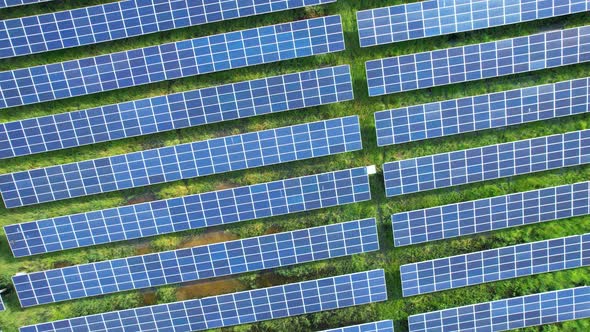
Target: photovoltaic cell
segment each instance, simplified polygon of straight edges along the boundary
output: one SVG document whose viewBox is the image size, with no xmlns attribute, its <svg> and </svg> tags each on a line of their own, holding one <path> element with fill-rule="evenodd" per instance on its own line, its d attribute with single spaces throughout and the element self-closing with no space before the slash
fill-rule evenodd
<svg viewBox="0 0 590 332">
<path fill-rule="evenodd" d="M 4 230 L 9 244 L 15 257 L 20 257 L 108 243 L 213 226 L 348 204 L 371 199 L 368 171 L 366 167 L 355 168 L 223 190 L 193 195 L 71 215 L 5 226 Z"/>
<path fill-rule="evenodd" d="M 358 115 L 340 118 L 224 137 L 108 157 L 14 173 L 0 175 L 0 190 L 6 207 L 10 208 L 143 186 L 227 172 L 343 153 L 362 149 Z"/>
<path fill-rule="evenodd" d="M 142 99 L 73 112 L 28 119 L 5 123 L 0 123 L 0 159 L 68 148 L 136 136 L 260 115 L 321 105 L 353 99 L 353 92 L 349 66 L 345 65 L 266 78 L 173 94 Z"/>
<path fill-rule="evenodd" d="M 386 163 L 383 167 L 386 192 L 387 197 L 495 179 L 585 164 L 590 162 L 590 130 L 578 131 L 482 147 Z"/>
<path fill-rule="evenodd" d="M 33 4 L 50 1 L 52 0 L 0 0 L 0 8 L 4 8 L 9 7 Z"/>
<path fill-rule="evenodd" d="M 403 246 L 474 234 L 508 228 L 590 214 L 590 182 L 579 183 L 548 188 L 483 199 L 394 214 L 391 216 L 395 246 Z"/>
<path fill-rule="evenodd" d="M 489 94 L 431 103 L 383 111 L 375 113 L 375 120 L 378 146 L 382 146 L 426 139 L 507 126 L 589 112 L 590 108 L 590 78 L 580 79 Z"/>
<path fill-rule="evenodd" d="M 0 297 L 0 311 L 5 311 L 5 307 L 1 294 Z"/>
<path fill-rule="evenodd" d="M 73 47 L 138 36 L 163 31 L 250 16 L 334 2 L 337 0 L 226 0 L 222 2 L 215 0 L 196 1 L 176 0 L 127 0 L 58 12 L 0 21 L 0 54 L 0 58 L 5 58 Z"/>
<path fill-rule="evenodd" d="M 198 38 L 70 61 L 0 72 L 0 108 L 5 108 L 78 96 L 185 77 L 296 58 L 341 51 L 345 49 L 341 19 L 339 15 L 322 17 Z"/>
<path fill-rule="evenodd" d="M 590 25 L 585 27 L 554 31 L 498 41 L 439 50 L 369 61 L 365 64 L 370 96 L 375 96 L 476 80 L 563 66 L 590 61 Z"/>
<path fill-rule="evenodd" d="M 374 270 L 364 272 L 247 291 L 223 295 L 112 312 L 28 326 L 20 328 L 20 332 L 40 332 L 57 331 L 64 332 L 129 330 L 138 331 L 162 331 L 189 332 L 237 325 L 318 312 L 382 301 L 387 299 L 384 270 Z"/>
<path fill-rule="evenodd" d="M 552 1 L 530 0 L 500 0 L 496 1 L 478 0 L 430 0 L 422 2 L 358 11 L 357 18 L 361 48 L 365 47 L 403 41 L 481 29 L 583 12 L 590 10 L 590 3 L 586 0 L 568 0 Z"/>
<path fill-rule="evenodd" d="M 590 266 L 590 233 L 529 243 L 438 259 L 400 266 L 403 296 L 411 296 L 508 279 L 587 266 Z"/>
<path fill-rule="evenodd" d="M 394 332 L 394 328 L 393 321 L 389 320 L 382 321 L 351 326 L 346 327 L 326 330 L 322 332 Z"/>
<path fill-rule="evenodd" d="M 12 280 L 22 307 L 26 307 L 105 294 L 185 282 L 281 267 L 379 250 L 378 236 L 375 219 L 365 219 L 343 223 L 214 244 L 74 266 L 14 276 Z"/>
<path fill-rule="evenodd" d="M 447 332 L 460 331 L 503 331 L 580 319 L 590 318 L 590 287 L 586 286 L 517 297 L 482 303 L 410 316 L 408 319 L 410 332 L 443 331 Z"/>
</svg>

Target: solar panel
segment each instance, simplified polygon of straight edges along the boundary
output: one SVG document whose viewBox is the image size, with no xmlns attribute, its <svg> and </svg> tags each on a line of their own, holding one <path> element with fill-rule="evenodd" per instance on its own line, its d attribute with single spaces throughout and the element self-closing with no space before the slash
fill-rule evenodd
<svg viewBox="0 0 590 332">
<path fill-rule="evenodd" d="M 476 80 L 563 66 L 590 61 L 590 25 L 585 27 L 554 31 L 492 42 L 477 44 L 369 61 L 365 64 L 370 96 L 375 96 Z"/>
<path fill-rule="evenodd" d="M 361 47 L 366 47 L 423 38 L 488 28 L 583 12 L 590 10 L 590 5 L 587 0 L 572 0 L 550 1 L 528 0 L 529 1 L 515 0 L 483 1 L 479 0 L 431 0 L 422 2 L 358 11 L 357 16 L 360 43 Z"/>
<path fill-rule="evenodd" d="M 434 138 L 468 132 L 508 126 L 589 112 L 590 78 L 580 79 L 501 92 L 419 105 L 377 112 L 375 114 L 375 120 L 378 146 L 382 146 Z"/>
<path fill-rule="evenodd" d="M 394 328 L 393 321 L 389 320 L 384 320 L 382 321 L 369 323 L 346 327 L 326 330 L 322 332 L 394 332 Z"/>
<path fill-rule="evenodd" d="M 7 208 L 15 207 L 138 187 L 215 174 L 331 155 L 362 149 L 358 115 L 315 122 L 230 136 L 142 151 L 109 157 L 19 172 L 0 175 L 0 192 Z"/>
<path fill-rule="evenodd" d="M 476 148 L 386 163 L 383 166 L 386 193 L 388 197 L 405 194 L 513 176 L 585 164 L 590 162 L 590 130 L 578 131 Z"/>
<path fill-rule="evenodd" d="M 0 296 L 0 312 L 3 311 L 5 311 L 6 308 L 1 295 Z"/>
<path fill-rule="evenodd" d="M 4 8 L 23 5 L 34 4 L 43 2 L 52 1 L 53 0 L 0 0 L 0 8 Z"/>
<path fill-rule="evenodd" d="M 336 206 L 370 200 L 369 172 L 367 166 L 241 187 L 119 207 L 4 226 L 8 242 L 15 257 L 20 257 L 139 238 L 244 221 Z"/>
<path fill-rule="evenodd" d="M 511 246 L 444 258 L 403 265 L 400 267 L 403 297 L 440 291 L 491 282 L 581 267 L 590 265 L 590 233 L 578 235 Z"/>
<path fill-rule="evenodd" d="M 241 0 L 207 1 L 132 0 L 114 2 L 59 12 L 0 21 L 0 46 L 0 59 L 86 45 L 138 36 L 152 33 L 244 17 L 334 2 L 337 0 L 281 0 L 245 1 Z"/>
<path fill-rule="evenodd" d="M 26 307 L 118 292 L 199 280 L 281 267 L 375 251 L 379 249 L 378 237 L 375 219 L 371 218 L 331 225 L 207 245 L 189 248 L 80 265 L 14 276 L 12 280 L 22 307 Z"/>
<path fill-rule="evenodd" d="M 333 103 L 353 99 L 352 84 L 349 65 L 344 65 L 266 78 L 173 94 L 142 99 L 73 112 L 28 119 L 5 123 L 0 123 L 0 159 L 68 148 L 136 136 L 260 115 Z"/>
<path fill-rule="evenodd" d="M 445 239 L 543 222 L 590 214 L 590 181 L 560 186 L 465 202 L 394 214 L 391 216 L 393 228 L 394 246 L 403 246 Z"/>
<path fill-rule="evenodd" d="M 70 61 L 0 72 L 0 108 L 5 108 L 85 95 L 185 77 L 255 65 L 339 51 L 345 49 L 341 18 L 336 15 L 305 20 L 204 37 Z"/>
<path fill-rule="evenodd" d="M 384 272 L 382 269 L 363 272 L 241 292 L 197 299 L 112 312 L 28 326 L 20 328 L 21 332 L 59 331 L 61 332 L 130 330 L 137 331 L 161 331 L 165 330 L 184 331 L 196 331 L 230 326 L 331 310 L 387 300 L 387 295 Z"/>
<path fill-rule="evenodd" d="M 499 300 L 410 316 L 408 319 L 410 332 L 443 331 L 502 331 L 555 323 L 586 318 L 590 318 L 590 287 L 586 286 L 505 299 Z"/>
</svg>

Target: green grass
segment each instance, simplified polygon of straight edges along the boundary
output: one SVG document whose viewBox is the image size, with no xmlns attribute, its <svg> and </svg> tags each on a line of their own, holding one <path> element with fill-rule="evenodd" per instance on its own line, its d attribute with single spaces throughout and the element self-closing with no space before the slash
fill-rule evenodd
<svg viewBox="0 0 590 332">
<path fill-rule="evenodd" d="M 0 111 L 0 122 L 58 113 L 167 93 L 340 64 L 351 64 L 355 91 L 354 101 L 162 133 L 2 161 L 0 165 L 0 174 L 124 153 L 213 137 L 356 114 L 360 116 L 364 147 L 362 151 L 329 157 L 231 173 L 8 210 L 0 207 L 0 226 L 44 218 L 119 206 L 135 198 L 146 196 L 166 198 L 207 191 L 224 186 L 237 186 L 365 165 L 380 165 L 389 161 L 588 128 L 588 114 L 383 148 L 376 147 L 373 113 L 379 110 L 590 76 L 590 64 L 579 65 L 372 98 L 368 97 L 363 62 L 372 59 L 519 36 L 552 29 L 590 24 L 590 15 L 582 14 L 485 30 L 361 49 L 358 44 L 355 15 L 357 10 L 402 3 L 397 0 L 372 0 L 366 1 L 340 0 L 335 4 L 304 10 L 296 10 L 172 31 L 103 44 L 0 61 L 0 71 L 55 62 L 264 25 L 290 21 L 316 15 L 340 14 L 343 18 L 347 48 L 344 52 L 210 74 L 87 96 Z M 583 268 L 516 279 L 408 298 L 401 298 L 399 266 L 406 263 L 502 246 L 583 233 L 590 230 L 590 217 L 580 217 L 409 247 L 393 248 L 389 217 L 391 213 L 587 180 L 590 175 L 590 166 L 570 168 L 385 199 L 382 174 L 371 176 L 373 200 L 369 202 L 218 227 L 240 237 L 261 235 L 268 231 L 284 231 L 369 217 L 378 217 L 381 248 L 380 252 L 274 270 L 272 274 L 245 274 L 237 279 L 247 287 L 259 287 L 384 267 L 387 273 L 389 300 L 379 304 L 271 321 L 225 329 L 230 331 L 301 331 L 316 330 L 380 319 L 396 320 L 396 331 L 407 331 L 406 316 L 427 311 L 586 284 L 590 279 L 590 269 Z M 20 271 L 32 271 L 134 255 L 140 247 L 145 252 L 173 249 L 204 232 L 197 230 L 139 240 L 48 254 L 37 257 L 14 260 L 5 241 L 0 242 L 0 284 L 10 288 L 11 276 Z M 144 305 L 148 298 L 145 291 L 134 291 L 20 310 L 16 295 L 11 291 L 5 297 L 9 310 L 0 314 L 0 327 L 6 332 L 16 331 L 18 326 Z M 80 6 L 76 1 L 58 2 L 0 11 L 0 18 L 21 16 L 56 10 Z M 525 329 L 529 331 L 590 331 L 590 319 L 556 325 Z M 176 286 L 167 286 L 150 293 L 150 300 L 159 303 L 175 301 L 179 293 Z M 84 1 L 84 5 L 102 1 Z"/>
</svg>

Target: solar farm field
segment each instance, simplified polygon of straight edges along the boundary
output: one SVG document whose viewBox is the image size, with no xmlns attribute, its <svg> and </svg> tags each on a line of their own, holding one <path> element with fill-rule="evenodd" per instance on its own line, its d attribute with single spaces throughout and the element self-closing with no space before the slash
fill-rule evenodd
<svg viewBox="0 0 590 332">
<path fill-rule="evenodd" d="M 429 184 L 429 174 L 421 174 L 424 184 L 392 184 L 396 179 L 383 179 L 411 164 L 407 160 L 421 160 L 442 155 L 510 145 L 517 141 L 533 142 L 568 136 L 563 134 L 577 131 L 576 141 L 584 141 L 590 127 L 589 103 L 567 110 L 520 117 L 499 122 L 473 120 L 449 135 L 436 127 L 429 132 L 408 126 L 415 136 L 394 131 L 377 138 L 375 113 L 384 111 L 385 125 L 411 118 L 412 106 L 433 103 L 419 112 L 438 107 L 445 110 L 445 101 L 487 94 L 508 99 L 506 91 L 577 80 L 587 88 L 590 63 L 580 57 L 563 66 L 549 65 L 495 75 L 385 91 L 380 89 L 370 98 L 367 61 L 398 58 L 407 55 L 460 47 L 553 32 L 590 26 L 589 11 L 505 25 L 485 24 L 488 28 L 471 31 L 458 26 L 445 33 L 434 33 L 427 38 L 360 44 L 357 11 L 414 2 L 395 0 L 339 0 L 309 7 L 291 9 L 173 29 L 95 44 L 0 59 L 0 72 L 93 57 L 232 32 L 270 26 L 304 20 L 319 22 L 318 18 L 340 15 L 345 49 L 308 50 L 282 61 L 268 60 L 168 78 L 147 80 L 118 89 L 104 88 L 97 93 L 41 102 L 18 102 L 15 107 L 0 106 L 0 124 L 117 104 L 117 113 L 132 105 L 155 105 L 163 94 L 188 99 L 188 91 L 198 91 L 201 95 L 221 93 L 223 88 L 262 85 L 266 91 L 271 79 L 301 72 L 294 80 L 304 80 L 307 72 L 324 68 L 329 76 L 351 72 L 353 93 L 345 86 L 337 98 L 314 101 L 310 106 L 291 104 L 222 119 L 212 118 L 169 127 L 159 126 L 155 115 L 149 128 L 108 139 L 96 137 L 94 144 L 77 140 L 69 145 L 44 146 L 35 152 L 14 149 L 4 155 L 0 147 L 0 174 L 34 174 L 28 171 L 94 160 L 95 164 L 147 150 L 164 152 L 196 142 L 207 143 L 208 150 L 222 138 L 225 146 L 239 138 L 245 142 L 250 133 L 280 133 L 275 129 L 341 119 L 343 144 L 320 145 L 312 155 L 283 156 L 268 162 L 263 152 L 258 165 L 217 170 L 207 164 L 207 171 L 160 178 L 137 184 L 132 177 L 122 179 L 120 187 L 91 191 L 91 184 L 76 193 L 27 199 L 25 190 L 0 205 L 0 289 L 5 310 L 0 312 L 0 332 L 15 332 L 24 326 L 141 307 L 234 294 L 247 294 L 256 289 L 280 289 L 286 285 L 382 269 L 387 283 L 387 300 L 358 306 L 342 305 L 338 309 L 270 320 L 214 326 L 221 331 L 318 331 L 393 319 L 395 331 L 428 331 L 421 322 L 428 313 L 474 305 L 518 297 L 590 285 L 590 257 L 584 256 L 590 227 L 587 183 L 590 179 L 590 159 L 581 142 L 574 163 L 562 158 L 555 165 L 549 156 L 538 167 L 492 175 L 476 167 L 480 175 L 455 184 Z M 27 293 L 27 285 L 15 287 L 13 277 L 19 273 L 66 269 L 72 266 L 87 266 L 158 253 L 176 253 L 192 247 L 213 248 L 216 243 L 246 243 L 246 239 L 274 238 L 271 234 L 296 234 L 298 230 L 313 229 L 375 217 L 379 243 L 350 253 L 332 252 L 327 257 L 277 264 L 269 268 L 249 267 L 233 273 L 219 272 L 205 278 L 187 277 L 188 282 L 159 282 L 157 287 L 139 283 L 120 291 L 101 290 L 92 296 L 85 294 L 49 300 L 38 297 L 23 305 L 16 293 Z M 17 251 L 6 242 L 10 225 L 40 221 L 41 225 L 68 215 L 92 219 L 91 211 L 123 211 L 130 205 L 148 207 L 152 201 L 172 209 L 178 197 L 206 197 L 213 192 L 233 195 L 244 190 L 253 193 L 263 184 L 269 188 L 295 178 L 321 182 L 342 176 L 361 186 L 366 166 L 377 166 L 377 174 L 368 175 L 370 196 L 364 187 L 335 203 L 326 196 L 321 207 L 301 208 L 302 202 L 293 200 L 286 210 L 274 209 L 267 214 L 229 219 L 203 217 L 199 225 L 187 211 L 187 226 L 177 229 L 168 225 L 149 232 L 127 229 L 117 238 L 97 232 L 93 244 L 78 238 L 50 246 L 34 248 L 35 239 L 28 239 L 31 246 Z M 563 238 L 563 248 L 577 236 L 579 263 L 556 267 L 544 261 L 547 270 L 497 277 L 451 286 L 433 278 L 421 287 L 401 283 L 416 277 L 420 264 L 469 254 Z M 525 202 L 528 192 L 536 197 L 555 196 L 554 192 L 583 193 L 585 200 L 561 197 L 556 204 L 567 204 L 562 216 L 548 218 L 541 212 L 524 212 L 517 224 L 484 223 L 471 227 L 472 218 L 446 233 L 433 234 L 443 222 L 410 234 L 405 228 L 414 214 L 443 211 L 442 205 L 453 208 L 475 211 L 478 204 L 495 205 L 493 197 L 500 196 L 509 211 L 511 199 Z M 98 0 L 60 0 L 0 9 L 0 20 L 60 11 L 109 2 Z M 590 331 L 590 318 L 522 329 L 526 331 Z M 359 123 L 361 142 L 355 140 Z M 555 99 L 564 98 L 564 94 L 555 92 Z M 580 298 L 588 291 L 580 288 Z"/>
</svg>

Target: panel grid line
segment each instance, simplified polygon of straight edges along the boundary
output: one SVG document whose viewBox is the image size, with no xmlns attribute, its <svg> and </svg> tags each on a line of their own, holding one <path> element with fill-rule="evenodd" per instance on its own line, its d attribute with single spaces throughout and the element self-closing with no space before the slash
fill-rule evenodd
<svg viewBox="0 0 590 332">
<path fill-rule="evenodd" d="M 51 0 L 0 0 L 0 8 L 6 8 L 10 7 L 27 5 L 31 4 L 35 4 L 44 2 L 53 1 Z"/>
<path fill-rule="evenodd" d="M 449 257 L 404 265 L 400 267 L 402 286 L 402 292 L 404 297 L 429 293 L 509 279 L 588 266 L 590 265 L 590 233 L 522 244 Z"/>
<path fill-rule="evenodd" d="M 394 328 L 393 321 L 388 320 L 381 321 L 350 326 L 345 327 L 325 330 L 321 332 L 394 332 Z"/>
<path fill-rule="evenodd" d="M 578 131 L 476 148 L 404 160 L 385 163 L 383 169 L 386 192 L 388 197 L 472 183 L 501 178 L 586 164 L 590 161 L 590 130 Z"/>
<path fill-rule="evenodd" d="M 209 73 L 267 63 L 340 51 L 345 49 L 341 17 L 335 15 L 209 36 L 75 60 L 7 71 L 0 72 L 0 109 L 90 94 Z"/>
<path fill-rule="evenodd" d="M 382 111 L 374 113 L 378 146 L 384 146 L 435 138 L 463 133 L 502 127 L 590 112 L 590 78 L 579 79 L 507 91 L 424 104 Z"/>
<path fill-rule="evenodd" d="M 376 96 L 471 81 L 575 64 L 590 61 L 590 26 L 554 31 L 492 42 L 477 44 L 368 61 L 366 63 L 366 72 L 370 96 Z"/>
<path fill-rule="evenodd" d="M 349 65 L 344 65 L 230 84 L 173 94 L 142 99 L 72 112 L 27 119 L 0 124 L 0 159 L 51 151 L 166 131 L 303 108 L 350 100 L 354 99 Z"/>
<path fill-rule="evenodd" d="M 444 0 L 430 0 L 421 2 L 357 11 L 357 19 L 360 43 L 361 47 L 366 47 L 404 41 L 488 28 L 584 12 L 590 10 L 590 3 L 586 0 L 568 0 L 552 1 L 530 0 L 502 0 L 498 1 L 478 0 L 460 0 L 456 1 Z"/>
<path fill-rule="evenodd" d="M 590 286 L 580 287 L 547 292 L 481 303 L 410 316 L 408 320 L 410 332 L 443 331 L 503 331 L 581 319 L 590 317 Z"/>
<path fill-rule="evenodd" d="M 244 221 L 324 208 L 370 200 L 371 196 L 367 167 L 349 169 L 216 191 L 101 210 L 4 226 L 8 242 L 15 257 L 20 257 L 139 238 Z"/>
<path fill-rule="evenodd" d="M 11 278 L 22 307 L 26 307 L 118 292 L 181 283 L 293 265 L 375 251 L 379 249 L 378 237 L 375 219 L 371 218 L 342 223 L 213 244 L 79 265 L 25 274 L 19 274 Z"/>
<path fill-rule="evenodd" d="M 590 214 L 590 181 L 577 183 L 488 198 L 393 214 L 391 218 L 392 222 L 394 242 L 394 246 L 403 246 L 475 234 L 525 225 L 586 215 Z"/>
<path fill-rule="evenodd" d="M 296 283 L 210 297 L 99 314 L 28 326 L 20 328 L 20 332 L 46 332 L 50 331 L 71 332 L 85 330 L 96 332 L 120 329 L 157 331 L 171 328 L 180 332 L 196 331 L 230 326 L 318 312 L 372 303 L 387 300 L 387 294 L 384 271 L 380 270 L 362 272 Z"/>
<path fill-rule="evenodd" d="M 359 120 L 358 116 L 345 117 L 212 139 L 114 156 L 0 175 L 0 191 L 7 209 L 15 207 L 138 187 L 203 176 L 337 154 L 362 149 Z"/>
</svg>

